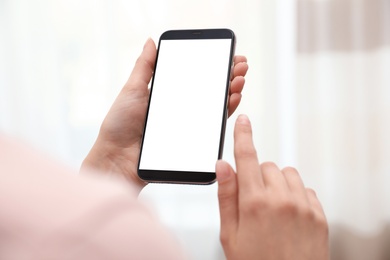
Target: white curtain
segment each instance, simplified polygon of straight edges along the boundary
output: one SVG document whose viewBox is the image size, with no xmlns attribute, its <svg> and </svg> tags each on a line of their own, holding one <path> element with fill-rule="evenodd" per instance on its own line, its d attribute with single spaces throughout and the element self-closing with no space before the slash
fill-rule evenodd
<svg viewBox="0 0 390 260">
<path fill-rule="evenodd" d="M 333 259 L 389 259 L 389 252 L 383 252 L 389 243 L 390 205 L 390 166 L 389 162 L 390 148 L 390 0 L 329 0 L 323 1 L 299 0 L 297 6 L 297 22 L 296 91 L 296 146 L 297 166 L 308 178 L 309 182 L 317 186 L 329 220 L 332 225 L 331 234 L 333 239 L 339 243 L 333 243 Z M 350 241 L 340 241 L 341 233 L 347 234 L 343 238 Z M 384 236 L 386 245 L 381 240 Z M 345 252 L 340 254 L 337 250 Z"/>
<path fill-rule="evenodd" d="M 260 161 L 273 160 L 281 166 L 292 165 L 300 171 L 306 184 L 317 190 L 331 225 L 331 234 L 339 234 L 333 228 L 344 227 L 351 232 L 371 237 L 380 233 L 390 220 L 390 191 L 386 188 L 390 182 L 390 168 L 387 158 L 390 154 L 390 72 L 390 0 L 291 0 L 227 1 L 134 0 L 98 1 L 0 0 L 0 131 L 24 139 L 55 157 L 77 168 L 93 143 L 102 120 L 118 92 L 126 80 L 148 36 L 157 41 L 160 34 L 167 29 L 225 27 L 233 29 L 237 35 L 236 53 L 248 56 L 249 68 L 242 103 L 236 114 L 228 122 L 224 158 L 233 164 L 232 125 L 237 114 L 246 112 L 252 120 Z M 223 259 L 219 241 L 219 219 L 215 185 L 207 186 L 149 185 L 143 192 L 141 198 L 152 204 L 156 212 L 174 233 L 195 259 Z M 368 259 L 381 259 L 369 254 Z"/>
</svg>

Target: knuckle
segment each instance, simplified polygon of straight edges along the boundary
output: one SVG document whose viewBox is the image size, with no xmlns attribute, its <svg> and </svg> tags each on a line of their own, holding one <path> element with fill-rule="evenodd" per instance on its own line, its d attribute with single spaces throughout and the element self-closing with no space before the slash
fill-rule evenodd
<svg viewBox="0 0 390 260">
<path fill-rule="evenodd" d="M 296 168 L 289 166 L 288 166 L 284 168 L 283 169 L 282 171 L 286 173 L 291 174 L 299 175 L 299 174 Z"/>
<path fill-rule="evenodd" d="M 141 79 L 137 77 L 133 77 L 132 76 L 131 81 L 130 81 L 126 84 L 128 88 L 126 89 L 130 92 L 136 92 L 138 90 L 137 86 L 148 84 L 146 82 Z"/>
<path fill-rule="evenodd" d="M 321 216 L 319 216 L 315 218 L 315 224 L 318 229 L 324 233 L 329 234 L 329 226 L 327 221 L 325 217 Z"/>
<path fill-rule="evenodd" d="M 286 216 L 293 217 L 297 216 L 299 214 L 299 210 L 298 205 L 291 199 L 287 198 L 283 200 L 282 200 L 279 205 L 277 209 L 278 209 L 279 213 Z"/>
<path fill-rule="evenodd" d="M 226 189 L 218 189 L 218 197 L 220 202 L 221 202 L 227 201 L 229 204 L 231 200 L 234 196 L 233 192 Z"/>
<path fill-rule="evenodd" d="M 303 219 L 304 220 L 308 222 L 312 222 L 315 221 L 316 215 L 314 210 L 308 205 L 302 201 L 298 199 L 294 199 L 294 197 L 288 197 L 281 200 L 279 208 L 279 211 L 283 214 L 290 217 Z"/>
<path fill-rule="evenodd" d="M 256 157 L 257 159 L 257 152 L 255 148 L 253 146 L 241 144 L 237 144 L 235 148 L 234 153 L 236 158 L 252 158 Z"/>
<path fill-rule="evenodd" d="M 251 135 L 252 133 L 252 128 L 250 124 L 242 124 L 236 123 L 236 127 L 237 131 L 242 133 Z"/>
<path fill-rule="evenodd" d="M 136 60 L 136 64 L 139 65 L 143 66 L 146 65 L 147 67 L 151 67 L 152 69 L 153 65 L 153 62 L 152 62 L 141 55 L 142 56 L 139 56 Z"/>
<path fill-rule="evenodd" d="M 315 222 L 316 220 L 315 212 L 310 208 L 308 207 L 304 207 L 300 209 L 300 214 L 303 218 L 304 219 L 307 221 L 311 222 Z"/>
<path fill-rule="evenodd" d="M 220 241 L 223 247 L 229 246 L 231 240 L 229 234 L 229 233 L 222 229 L 220 232 Z"/>
<path fill-rule="evenodd" d="M 261 163 L 261 165 L 260 166 L 262 171 L 266 171 L 270 169 L 278 168 L 276 164 L 273 162 L 268 161 L 266 162 Z"/>
<path fill-rule="evenodd" d="M 309 193 L 309 194 L 315 196 L 313 197 L 317 197 L 317 195 L 315 191 L 315 190 L 311 189 L 313 188 L 306 188 L 306 192 Z"/>
</svg>

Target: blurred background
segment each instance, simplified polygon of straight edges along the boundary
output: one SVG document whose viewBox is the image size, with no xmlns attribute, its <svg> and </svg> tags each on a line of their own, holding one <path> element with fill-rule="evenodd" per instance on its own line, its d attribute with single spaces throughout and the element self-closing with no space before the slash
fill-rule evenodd
<svg viewBox="0 0 390 260">
<path fill-rule="evenodd" d="M 390 131 L 390 0 L 259 0 L 255 1 L 221 0 L 182 1 L 178 0 L 66 0 L 0 0 L 0 132 L 20 138 L 77 169 L 93 144 L 104 116 L 125 82 L 147 38 L 151 37 L 157 42 L 160 34 L 169 29 L 228 27 L 235 31 L 237 38 L 236 54 L 247 55 L 249 67 L 241 106 L 228 122 L 224 159 L 233 164 L 232 127 L 237 114 L 247 113 L 253 122 L 255 141 L 261 161 L 274 161 L 281 167 L 292 165 L 300 171 L 306 185 L 315 189 L 323 205 L 330 224 L 332 259 L 353 259 L 390 260 Z M 225 259 L 219 243 L 219 216 L 216 192 L 218 187 L 214 184 L 209 186 L 165 185 L 148 185 L 141 195 L 141 199 L 149 203 L 194 259 Z"/>
</svg>

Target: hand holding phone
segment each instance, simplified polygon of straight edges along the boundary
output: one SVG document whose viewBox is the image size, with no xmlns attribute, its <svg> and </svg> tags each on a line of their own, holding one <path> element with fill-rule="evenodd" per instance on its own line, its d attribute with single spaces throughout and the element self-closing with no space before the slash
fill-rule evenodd
<svg viewBox="0 0 390 260">
<path fill-rule="evenodd" d="M 234 32 L 227 29 L 209 29 L 207 30 L 189 30 L 167 31 L 160 37 L 156 62 L 153 78 L 138 167 L 138 174 L 140 178 L 149 182 L 191 183 L 202 184 L 207 184 L 215 181 L 215 162 L 222 157 L 223 145 L 227 111 L 231 70 L 233 61 L 235 42 Z"/>
</svg>

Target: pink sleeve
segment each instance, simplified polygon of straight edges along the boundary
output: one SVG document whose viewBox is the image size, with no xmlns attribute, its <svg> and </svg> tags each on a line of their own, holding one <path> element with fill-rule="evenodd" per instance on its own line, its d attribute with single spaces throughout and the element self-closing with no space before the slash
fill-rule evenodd
<svg viewBox="0 0 390 260">
<path fill-rule="evenodd" d="M 96 176 L 79 176 L 73 171 L 48 159 L 44 156 L 17 143 L 8 140 L 0 136 L 0 259 L 185 259 L 186 257 L 171 234 L 165 229 L 148 209 L 137 201 L 136 194 L 129 185 L 120 181 Z"/>
</svg>

